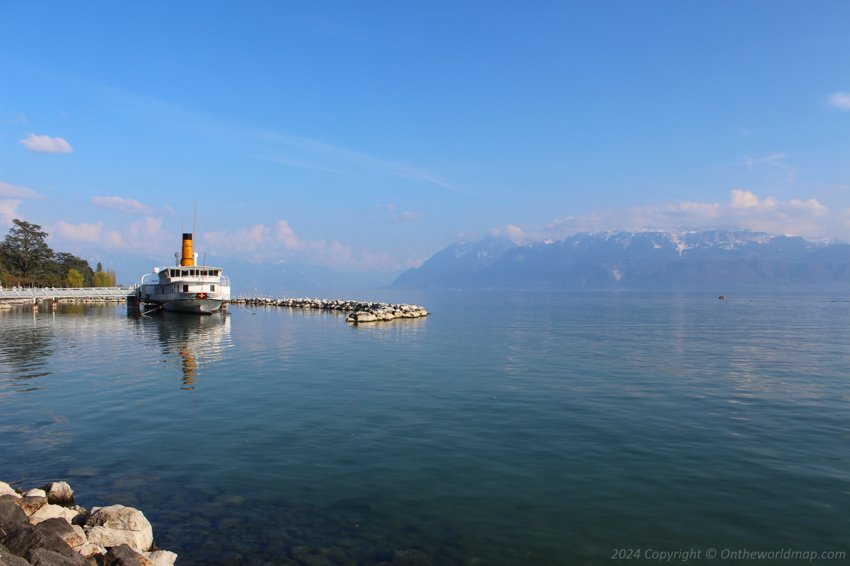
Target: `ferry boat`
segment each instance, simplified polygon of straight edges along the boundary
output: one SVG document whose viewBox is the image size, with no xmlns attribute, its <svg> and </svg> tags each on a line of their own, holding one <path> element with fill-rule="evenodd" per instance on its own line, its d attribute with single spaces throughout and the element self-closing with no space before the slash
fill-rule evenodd
<svg viewBox="0 0 850 566">
<path fill-rule="evenodd" d="M 221 309 L 230 299 L 230 282 L 221 268 L 197 264 L 198 254 L 193 252 L 193 234 L 183 233 L 182 254 L 174 253 L 179 260 L 175 266 L 154 268 L 153 272 L 143 276 L 138 292 L 139 304 L 156 305 L 147 312 L 161 308 L 166 311 L 202 314 L 211 314 Z"/>
</svg>

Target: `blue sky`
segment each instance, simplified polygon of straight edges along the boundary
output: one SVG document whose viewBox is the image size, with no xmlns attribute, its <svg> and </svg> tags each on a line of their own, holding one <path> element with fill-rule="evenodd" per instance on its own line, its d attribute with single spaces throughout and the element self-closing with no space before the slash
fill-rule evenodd
<svg viewBox="0 0 850 566">
<path fill-rule="evenodd" d="M 45 226 L 55 247 L 107 263 L 127 254 L 169 260 L 198 203 L 198 248 L 223 261 L 235 255 L 262 260 L 316 263 L 343 270 L 392 272 L 416 264 L 453 241 L 500 234 L 519 240 L 557 238 L 583 230 L 731 227 L 850 240 L 850 4 L 844 2 L 669 2 L 569 2 L 183 3 L 5 3 L 0 9 L 0 230 L 16 216 Z"/>
</svg>

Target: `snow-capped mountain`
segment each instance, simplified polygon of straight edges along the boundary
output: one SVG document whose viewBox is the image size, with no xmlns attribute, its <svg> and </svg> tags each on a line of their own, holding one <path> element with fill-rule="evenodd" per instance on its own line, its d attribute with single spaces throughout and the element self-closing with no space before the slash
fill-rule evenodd
<svg viewBox="0 0 850 566">
<path fill-rule="evenodd" d="M 499 288 L 691 290 L 708 289 L 722 291 L 742 288 L 763 289 L 850 289 L 850 245 L 833 242 L 820 242 L 793 236 L 779 236 L 747 231 L 713 230 L 694 232 L 627 232 L 583 233 L 555 242 L 538 242 L 520 245 L 501 239 L 488 239 L 477 242 L 454 244 L 437 253 L 419 267 L 402 273 L 392 285 L 413 288 Z"/>
</svg>

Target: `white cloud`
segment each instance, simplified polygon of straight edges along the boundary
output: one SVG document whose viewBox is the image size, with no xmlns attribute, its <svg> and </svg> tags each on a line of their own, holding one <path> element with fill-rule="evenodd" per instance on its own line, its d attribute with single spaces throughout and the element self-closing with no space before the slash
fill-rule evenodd
<svg viewBox="0 0 850 566">
<path fill-rule="evenodd" d="M 44 197 L 28 187 L 18 186 L 3 182 L 0 182 L 0 198 L 34 199 L 40 199 Z"/>
<path fill-rule="evenodd" d="M 38 135 L 30 133 L 26 138 L 20 140 L 20 143 L 28 149 L 32 151 L 43 153 L 72 153 L 72 147 L 64 138 L 58 137 L 51 137 L 47 135 Z"/>
<path fill-rule="evenodd" d="M 54 238 L 64 241 L 78 243 L 96 243 L 108 248 L 119 248 L 124 246 L 124 239 L 119 231 L 105 228 L 102 223 L 86 223 L 74 224 L 63 221 L 59 221 L 48 227 L 46 231 L 50 234 L 52 240 Z"/>
<path fill-rule="evenodd" d="M 277 223 L 275 233 L 277 241 L 289 250 L 297 250 L 303 248 L 303 243 L 300 238 L 297 237 L 294 231 L 285 220 L 282 220 Z"/>
<path fill-rule="evenodd" d="M 736 189 L 731 190 L 731 207 L 737 209 L 750 208 L 757 207 L 759 203 L 759 200 L 752 192 Z"/>
<path fill-rule="evenodd" d="M 117 228 L 110 227 L 101 222 L 87 222 L 75 223 L 64 221 L 58 221 L 44 228 L 57 249 L 67 244 L 75 248 L 84 247 L 89 250 L 115 250 L 139 252 L 164 260 L 169 258 L 171 254 L 179 245 L 170 236 L 172 232 L 163 229 L 163 219 L 149 215 Z"/>
<path fill-rule="evenodd" d="M 0 219 L 4 225 L 11 226 L 13 219 L 20 218 L 17 208 L 21 204 L 21 200 L 17 199 L 0 199 Z"/>
<path fill-rule="evenodd" d="M 4 182 L 0 182 L 0 221 L 3 225 L 10 226 L 14 218 L 21 218 L 18 208 L 24 199 L 35 200 L 45 198 L 35 191 L 27 187 L 14 185 Z"/>
<path fill-rule="evenodd" d="M 796 182 L 796 176 L 797 172 L 795 167 L 787 163 L 787 157 L 784 153 L 778 152 L 766 155 L 754 157 L 750 156 L 745 157 L 744 161 L 747 167 L 752 170 L 761 167 L 770 167 L 784 173 L 786 180 L 790 183 Z"/>
<path fill-rule="evenodd" d="M 93 196 L 91 202 L 96 205 L 105 208 L 122 212 L 129 214 L 146 215 L 151 213 L 152 209 L 136 200 L 114 196 Z"/>
<path fill-rule="evenodd" d="M 833 212 L 816 199 L 791 199 L 784 201 L 770 196 L 762 198 L 750 191 L 733 188 L 726 203 L 683 202 L 637 207 L 621 210 L 611 210 L 560 218 L 543 227 L 517 228 L 517 234 L 522 233 L 526 240 L 562 239 L 579 232 L 610 231 L 683 230 L 724 228 L 747 229 L 775 234 L 790 234 L 818 238 L 846 238 L 850 236 L 848 215 L 843 212 Z M 499 233 L 505 233 L 506 227 L 498 229 Z"/>
<path fill-rule="evenodd" d="M 236 255 L 253 260 L 277 261 L 282 260 L 295 260 L 301 262 L 357 271 L 369 271 L 373 270 L 390 271 L 404 267 L 386 254 L 377 254 L 366 252 L 355 252 L 348 246 L 337 241 L 315 240 L 306 240 L 298 236 L 286 220 L 281 220 L 270 226 L 259 224 L 233 231 L 216 231 L 202 234 L 202 245 L 217 255 Z"/>
<path fill-rule="evenodd" d="M 828 105 L 834 108 L 847 111 L 850 110 L 850 92 L 838 92 L 831 94 L 827 101 Z"/>
<path fill-rule="evenodd" d="M 518 226 L 511 224 L 507 224 L 507 225 L 491 230 L 489 235 L 496 237 L 503 237 L 515 242 L 520 242 L 525 241 L 527 237 L 523 229 Z"/>
</svg>

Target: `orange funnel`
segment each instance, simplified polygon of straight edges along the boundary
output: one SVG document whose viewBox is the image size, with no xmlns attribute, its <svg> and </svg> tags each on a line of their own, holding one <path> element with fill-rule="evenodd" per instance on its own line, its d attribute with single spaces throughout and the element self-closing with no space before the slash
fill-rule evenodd
<svg viewBox="0 0 850 566">
<path fill-rule="evenodd" d="M 182 255 L 180 265 L 183 266 L 194 266 L 195 264 L 193 252 L 193 237 L 191 233 L 183 233 L 182 250 Z"/>
</svg>

